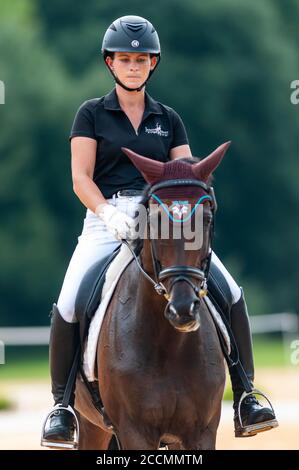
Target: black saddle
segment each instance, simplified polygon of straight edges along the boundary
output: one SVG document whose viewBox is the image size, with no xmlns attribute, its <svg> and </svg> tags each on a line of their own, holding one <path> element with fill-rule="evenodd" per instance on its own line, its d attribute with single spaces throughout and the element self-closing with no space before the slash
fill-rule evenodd
<svg viewBox="0 0 299 470">
<path fill-rule="evenodd" d="M 106 279 L 106 273 L 110 264 L 119 253 L 121 246 L 118 246 L 112 253 L 95 263 L 88 269 L 81 282 L 78 290 L 75 302 L 75 310 L 76 316 L 80 324 L 80 333 L 81 345 L 82 345 L 87 334 L 90 322 L 96 311 L 100 303 L 102 290 Z"/>
</svg>

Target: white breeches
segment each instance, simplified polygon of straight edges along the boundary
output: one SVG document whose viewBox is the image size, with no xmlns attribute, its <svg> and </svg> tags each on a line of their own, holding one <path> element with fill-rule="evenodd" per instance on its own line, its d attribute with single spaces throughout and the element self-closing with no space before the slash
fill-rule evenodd
<svg viewBox="0 0 299 470">
<path fill-rule="evenodd" d="M 77 322 L 75 314 L 75 300 L 81 282 L 87 270 L 96 262 L 113 252 L 120 243 L 108 230 L 102 220 L 87 208 L 86 216 L 84 220 L 83 229 L 81 234 L 78 238 L 78 242 L 67 269 L 59 297 L 57 302 L 57 306 L 64 320 L 68 322 Z M 114 197 L 108 200 L 112 204 L 113 204 L 121 211 L 133 217 L 136 205 L 140 200 L 140 196 L 134 197 Z M 241 292 L 240 288 L 214 252 L 212 254 L 212 260 L 224 275 L 229 286 L 233 297 L 233 303 L 237 302 L 241 296 Z"/>
</svg>

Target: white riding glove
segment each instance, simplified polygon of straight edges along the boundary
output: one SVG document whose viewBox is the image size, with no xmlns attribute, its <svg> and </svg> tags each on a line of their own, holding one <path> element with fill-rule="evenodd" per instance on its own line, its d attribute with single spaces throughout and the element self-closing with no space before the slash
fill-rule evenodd
<svg viewBox="0 0 299 470">
<path fill-rule="evenodd" d="M 114 206 L 108 203 L 98 205 L 95 211 L 96 215 L 105 223 L 108 229 L 118 240 L 125 239 L 129 239 L 134 238 L 135 230 L 134 231 L 135 224 L 134 219 L 124 213 L 120 211 Z"/>
</svg>

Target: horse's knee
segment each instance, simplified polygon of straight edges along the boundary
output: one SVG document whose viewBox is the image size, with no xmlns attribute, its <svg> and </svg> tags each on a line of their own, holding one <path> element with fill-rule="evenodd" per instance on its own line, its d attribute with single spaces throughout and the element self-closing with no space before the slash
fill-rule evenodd
<svg viewBox="0 0 299 470">
<path fill-rule="evenodd" d="M 124 431 L 119 433 L 118 436 L 122 450 L 158 450 L 159 443 L 160 439 L 158 437 L 154 438 L 155 437 L 145 436 L 141 435 L 138 431 L 134 429 L 130 429 L 126 426 L 122 427 Z"/>
<path fill-rule="evenodd" d="M 79 419 L 80 425 L 79 450 L 107 450 L 111 439 L 111 435 L 89 421 L 85 417 L 80 415 Z"/>
</svg>

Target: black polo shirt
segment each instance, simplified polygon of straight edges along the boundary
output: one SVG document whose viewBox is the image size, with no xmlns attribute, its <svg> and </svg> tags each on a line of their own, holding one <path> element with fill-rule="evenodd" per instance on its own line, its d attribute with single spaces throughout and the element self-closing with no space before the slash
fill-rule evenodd
<svg viewBox="0 0 299 470">
<path fill-rule="evenodd" d="M 77 111 L 69 138 L 80 136 L 92 138 L 97 141 L 97 147 L 96 160 L 93 179 L 105 197 L 109 198 L 120 189 L 142 189 L 145 184 L 145 180 L 126 155 L 121 151 L 121 147 L 126 147 L 146 157 L 165 162 L 169 160 L 170 149 L 189 143 L 184 125 L 179 115 L 171 108 L 156 101 L 145 91 L 145 109 L 137 134 L 129 119 L 120 106 L 115 88 L 102 98 L 95 98 L 84 102 Z"/>
</svg>

